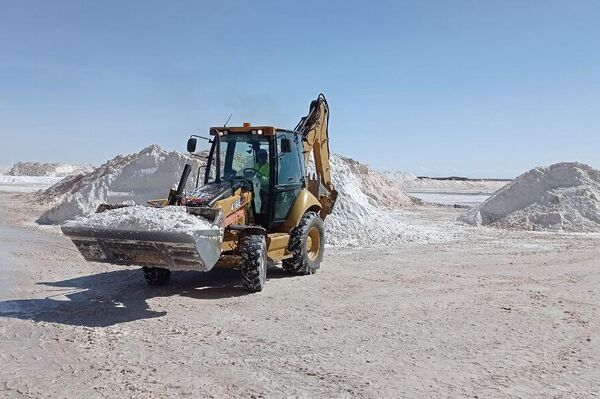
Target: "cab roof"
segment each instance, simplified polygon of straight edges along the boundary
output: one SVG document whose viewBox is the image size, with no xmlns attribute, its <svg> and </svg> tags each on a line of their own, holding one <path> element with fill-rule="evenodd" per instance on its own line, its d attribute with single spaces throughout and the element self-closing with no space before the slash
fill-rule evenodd
<svg viewBox="0 0 600 399">
<path fill-rule="evenodd" d="M 210 127 L 210 134 L 214 135 L 214 131 L 218 131 L 224 134 L 251 134 L 274 135 L 278 131 L 294 132 L 287 129 L 283 129 L 271 126 L 252 126 L 230 127 L 224 127 L 220 126 L 218 127 Z"/>
</svg>

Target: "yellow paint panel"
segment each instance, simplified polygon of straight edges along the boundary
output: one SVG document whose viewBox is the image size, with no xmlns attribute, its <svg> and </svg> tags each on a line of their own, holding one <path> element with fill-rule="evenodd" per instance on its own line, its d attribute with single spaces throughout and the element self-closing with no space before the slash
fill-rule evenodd
<svg viewBox="0 0 600 399">
<path fill-rule="evenodd" d="M 308 209 L 312 208 L 321 211 L 321 204 L 316 197 L 305 188 L 303 188 L 300 192 L 292 208 L 289 213 L 287 218 L 284 222 L 283 227 L 283 232 L 289 232 L 292 228 L 296 227 L 301 219 Z"/>
<path fill-rule="evenodd" d="M 290 237 L 288 233 L 272 233 L 267 235 L 267 246 L 268 256 L 272 259 L 277 261 L 288 257 L 287 249 Z"/>
</svg>

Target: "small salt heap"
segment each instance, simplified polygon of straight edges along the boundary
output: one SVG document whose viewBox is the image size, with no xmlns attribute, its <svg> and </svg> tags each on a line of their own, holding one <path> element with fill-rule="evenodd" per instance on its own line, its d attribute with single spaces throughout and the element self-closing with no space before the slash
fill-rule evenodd
<svg viewBox="0 0 600 399">
<path fill-rule="evenodd" d="M 537 167 L 525 173 L 487 199 L 483 204 L 462 216 L 461 220 L 474 225 L 486 225 L 503 228 L 514 229 L 581 232 L 590 231 L 600 231 L 600 171 L 580 163 L 560 163 L 545 167 Z"/>
</svg>

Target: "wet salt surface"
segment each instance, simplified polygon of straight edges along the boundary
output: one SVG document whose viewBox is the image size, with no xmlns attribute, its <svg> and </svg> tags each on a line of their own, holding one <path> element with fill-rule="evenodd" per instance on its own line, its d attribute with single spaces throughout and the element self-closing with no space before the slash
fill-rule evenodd
<svg viewBox="0 0 600 399">
<path fill-rule="evenodd" d="M 414 197 L 430 203 L 453 206 L 451 205 L 461 205 L 473 207 L 479 205 L 491 196 L 493 192 L 486 193 L 478 192 L 454 192 L 444 190 L 446 191 L 407 191 L 407 194 Z"/>
</svg>

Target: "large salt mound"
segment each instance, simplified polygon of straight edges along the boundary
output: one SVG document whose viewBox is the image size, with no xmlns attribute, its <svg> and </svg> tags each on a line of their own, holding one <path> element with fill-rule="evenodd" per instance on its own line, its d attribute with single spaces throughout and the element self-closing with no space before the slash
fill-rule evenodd
<svg viewBox="0 0 600 399">
<path fill-rule="evenodd" d="M 399 187 L 397 182 L 384 176 L 353 160 L 336 155 L 332 155 L 331 160 L 332 178 L 339 195 L 333 213 L 325 219 L 326 233 L 326 240 L 328 244 L 339 246 L 363 246 L 387 243 L 402 240 L 414 240 L 415 238 L 404 221 L 401 221 L 390 207 L 411 205 L 412 201 Z"/>
<path fill-rule="evenodd" d="M 347 191 L 350 195 L 355 191 L 355 187 L 348 186 L 348 181 L 344 179 L 344 176 L 349 174 L 355 177 L 358 188 L 366 197 L 368 203 L 375 206 L 388 207 L 399 207 L 412 205 L 414 201 L 403 191 L 400 176 L 407 176 L 402 172 L 396 172 L 393 175 L 388 172 L 378 172 L 373 170 L 368 166 L 352 159 L 335 154 L 331 158 L 330 162 L 332 167 L 332 178 L 337 190 L 344 196 Z"/>
<path fill-rule="evenodd" d="M 166 198 L 170 188 L 176 186 L 180 178 L 185 163 L 191 163 L 195 172 L 201 161 L 188 155 L 176 152 L 167 152 L 156 145 L 152 145 L 135 154 L 118 156 L 85 175 L 76 175 L 67 177 L 48 189 L 36 195 L 37 201 L 50 202 L 60 202 L 41 216 L 38 221 L 42 223 L 59 223 L 77 216 L 93 214 L 100 203 L 109 203 L 132 202 L 136 204 L 143 204 L 152 199 Z M 188 181 L 188 189 L 195 183 L 195 176 L 191 175 Z"/>
<path fill-rule="evenodd" d="M 488 225 L 496 227 L 532 230 L 596 231 L 600 230 L 600 171 L 579 163 L 559 163 L 546 167 L 538 167 L 525 173 L 494 194 L 478 207 L 466 213 L 460 220 L 477 225 Z"/>
</svg>

